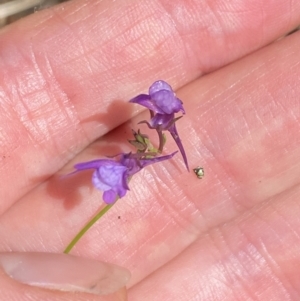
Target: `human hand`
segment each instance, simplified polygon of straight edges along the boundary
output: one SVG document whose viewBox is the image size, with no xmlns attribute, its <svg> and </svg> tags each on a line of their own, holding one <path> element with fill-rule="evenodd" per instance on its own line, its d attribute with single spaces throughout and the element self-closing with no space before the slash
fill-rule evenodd
<svg viewBox="0 0 300 301">
<path fill-rule="evenodd" d="M 0 79 L 1 190 L 0 251 L 45 252 L 60 253 L 81 227 L 98 209 L 102 202 L 100 193 L 89 186 L 89 174 L 65 181 L 58 176 L 71 170 L 74 163 L 112 154 L 129 133 L 129 123 L 114 129 L 132 117 L 131 124 L 135 123 L 137 113 L 126 100 L 144 91 L 154 80 L 165 79 L 178 90 L 178 96 L 183 100 L 187 115 L 177 123 L 191 166 L 202 165 L 205 169 L 205 177 L 201 180 L 187 173 L 180 158 L 147 168 L 132 179 L 130 193 L 87 233 L 74 249 L 73 255 L 112 262 L 130 269 L 132 277 L 129 287 L 129 300 L 223 300 L 296 300 L 299 293 L 298 275 L 299 265 L 299 211 L 297 203 L 299 142 L 299 68 L 298 47 L 300 36 L 296 33 L 263 48 L 298 25 L 300 17 L 300 4 L 278 0 L 276 4 L 259 1 L 224 5 L 222 1 L 203 3 L 199 1 L 160 2 L 132 1 L 74 1 L 49 10 L 45 10 L 3 29 L 0 33 L 1 44 L 0 55 L 1 72 Z M 0 300 L 86 300 L 87 295 L 44 290 L 20 284 L 0 274 Z M 176 147 L 169 139 L 168 152 Z M 90 295 L 88 300 L 101 300 L 99 296 Z"/>
</svg>

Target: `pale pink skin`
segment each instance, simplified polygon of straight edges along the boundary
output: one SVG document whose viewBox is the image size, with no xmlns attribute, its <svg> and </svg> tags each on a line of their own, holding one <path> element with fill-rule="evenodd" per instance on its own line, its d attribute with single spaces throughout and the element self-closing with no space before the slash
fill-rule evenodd
<svg viewBox="0 0 300 301">
<path fill-rule="evenodd" d="M 162 79 L 170 83 L 184 103 L 186 114 L 177 124 L 191 167 L 204 166 L 206 176 L 200 181 L 193 173 L 187 174 L 181 158 L 148 167 L 130 181 L 131 190 L 77 245 L 72 254 L 110 262 L 126 267 L 133 273 L 128 292 L 130 301 L 177 300 L 234 301 L 253 300 L 266 301 L 300 300 L 300 208 L 299 204 L 300 160 L 300 83 L 299 52 L 300 32 L 254 52 L 293 29 L 300 21 L 300 1 L 294 1 L 236 1 L 191 1 L 108 1 L 75 0 L 56 8 L 42 11 L 7 28 L 0 32 L 0 166 L 0 212 L 0 251 L 34 251 L 61 252 L 81 227 L 101 205 L 101 193 L 91 187 L 89 172 L 62 181 L 57 175 L 71 172 L 73 164 L 118 151 L 114 146 L 130 136 L 129 125 L 123 126 L 86 148 L 88 144 L 133 116 L 132 126 L 149 116 L 145 112 L 135 117 L 137 107 L 125 102 L 138 94 L 146 93 L 153 80 Z M 87 295 L 49 291 L 16 283 L 0 272 L 0 300 L 47 300 L 58 301 L 87 299 Z M 166 153 L 176 150 L 176 146 L 170 138 Z M 89 296 L 89 300 L 107 300 L 96 296 Z M 204 72 L 210 75 L 199 78 Z"/>
</svg>

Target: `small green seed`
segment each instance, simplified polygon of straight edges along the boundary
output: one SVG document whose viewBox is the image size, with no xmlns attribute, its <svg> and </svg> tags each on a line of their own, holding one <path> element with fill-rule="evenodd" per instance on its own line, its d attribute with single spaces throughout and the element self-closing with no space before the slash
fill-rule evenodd
<svg viewBox="0 0 300 301">
<path fill-rule="evenodd" d="M 203 179 L 201 178 L 204 177 L 204 168 L 200 167 L 197 167 L 193 169 L 194 172 L 199 179 Z"/>
</svg>

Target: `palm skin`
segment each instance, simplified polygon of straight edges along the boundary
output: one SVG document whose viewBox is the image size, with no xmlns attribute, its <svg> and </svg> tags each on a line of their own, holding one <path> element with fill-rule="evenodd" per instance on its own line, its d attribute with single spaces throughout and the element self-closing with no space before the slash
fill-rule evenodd
<svg viewBox="0 0 300 301">
<path fill-rule="evenodd" d="M 150 1 L 77 1 L 38 13 L 1 31 L 0 67 L 1 187 L 0 251 L 36 251 L 61 252 L 86 221 L 96 212 L 101 204 L 101 193 L 91 188 L 89 172 L 69 180 L 60 180 L 59 175 L 69 172 L 75 163 L 117 152 L 115 146 L 123 148 L 125 138 L 138 121 L 146 118 L 126 101 L 144 91 L 156 79 L 165 79 L 178 91 L 178 97 L 183 100 L 187 114 L 177 124 L 191 167 L 204 166 L 205 176 L 201 181 L 192 173 L 187 173 L 180 157 L 156 166 L 148 167 L 132 179 L 130 192 L 101 220 L 87 234 L 73 250 L 73 254 L 111 262 L 127 267 L 133 273 L 129 288 L 129 300 L 190 300 L 221 301 L 268 300 L 298 300 L 300 292 L 299 274 L 300 254 L 299 164 L 300 148 L 299 120 L 300 116 L 299 53 L 300 34 L 296 33 L 266 46 L 294 28 L 300 21 L 300 4 L 278 0 L 276 4 L 258 1 L 225 7 L 222 1 Z M 106 300 L 101 297 L 49 291 L 21 285 L 0 274 L 0 300 L 97 300 Z M 176 145 L 169 139 L 166 154 L 175 151 Z"/>
</svg>

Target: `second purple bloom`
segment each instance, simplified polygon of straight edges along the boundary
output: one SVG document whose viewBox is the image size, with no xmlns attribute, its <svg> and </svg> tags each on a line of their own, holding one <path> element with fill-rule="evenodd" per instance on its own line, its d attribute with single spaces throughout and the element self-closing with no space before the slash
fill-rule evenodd
<svg viewBox="0 0 300 301">
<path fill-rule="evenodd" d="M 80 171 L 89 169 L 93 169 L 95 170 L 92 177 L 92 181 L 95 187 L 103 192 L 103 199 L 105 203 L 110 204 L 114 203 L 118 198 L 122 198 L 126 193 L 129 189 L 128 182 L 129 184 L 129 179 L 143 168 L 151 164 L 167 160 L 173 157 L 176 152 L 169 155 L 151 158 L 147 159 L 143 158 L 131 153 L 119 155 L 116 160 L 108 159 L 101 159 L 77 164 L 74 166 L 77 171 Z"/>
<path fill-rule="evenodd" d="M 181 112 L 181 113 L 185 114 L 182 101 L 177 98 L 173 90 L 169 84 L 162 80 L 154 82 L 149 89 L 149 94 L 141 94 L 130 100 L 131 103 L 136 103 L 145 107 L 150 110 L 151 117 L 151 121 L 143 121 L 140 123 L 146 123 L 150 129 L 156 129 L 158 133 L 160 133 L 165 130 L 169 131 L 176 143 L 182 155 L 185 164 L 187 169 L 189 170 L 188 164 L 187 157 L 180 138 L 177 131 L 175 123 L 180 118 L 175 118 L 175 113 Z"/>
</svg>

